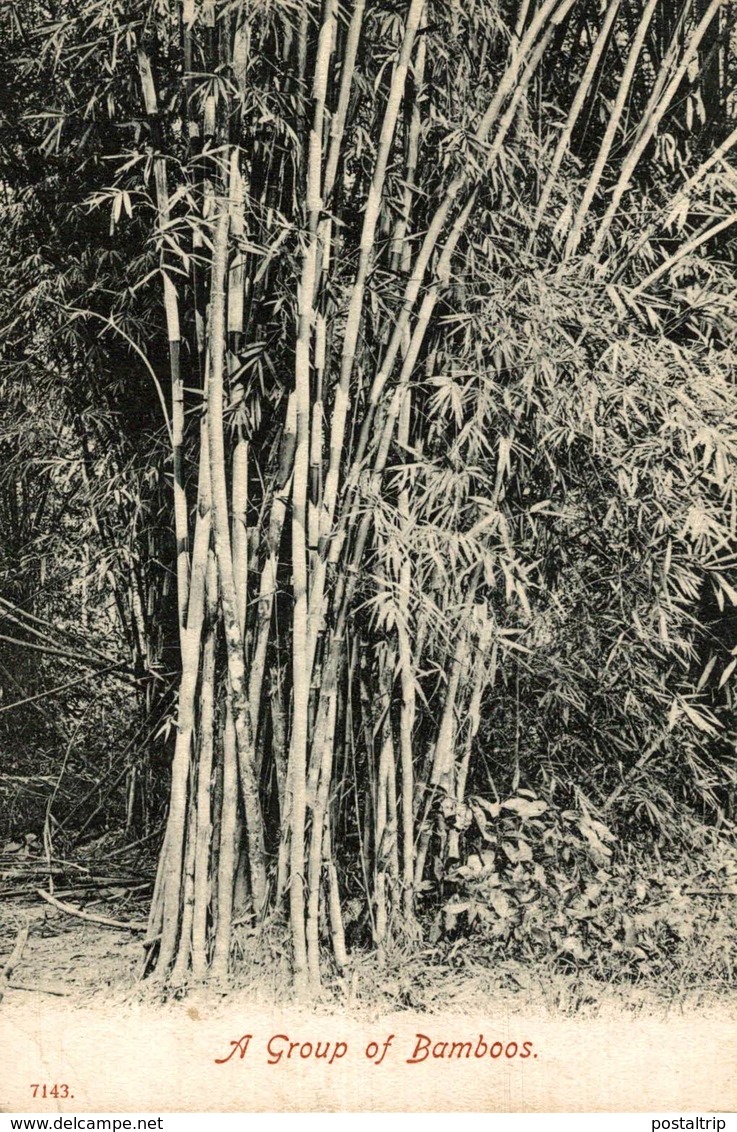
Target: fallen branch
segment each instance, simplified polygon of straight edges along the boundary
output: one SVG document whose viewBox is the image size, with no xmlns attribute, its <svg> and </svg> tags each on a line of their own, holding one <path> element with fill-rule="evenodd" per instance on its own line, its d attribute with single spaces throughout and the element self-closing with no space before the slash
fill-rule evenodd
<svg viewBox="0 0 737 1132">
<path fill-rule="evenodd" d="M 13 645 L 23 647 L 30 650 L 84 664 L 97 669 L 100 664 L 99 658 L 90 658 L 79 652 L 56 648 L 51 645 L 42 645 L 4 634 L 0 634 L 0 640 Z M 112 662 L 117 667 L 118 665 Z"/>
<path fill-rule="evenodd" d="M 135 849 L 149 842 L 163 833 L 163 827 L 159 826 L 155 831 L 137 840 L 112 850 L 106 853 L 106 859 L 112 857 L 123 855 L 127 852 Z"/>
<path fill-rule="evenodd" d="M 737 891 L 733 889 L 705 888 L 706 889 L 685 890 L 683 895 L 690 896 L 701 896 L 713 898 L 724 897 L 737 897 Z"/>
<path fill-rule="evenodd" d="M 75 869 L 78 871 L 90 874 L 91 870 L 88 866 L 81 865 L 75 862 L 66 860 L 62 858 L 57 857 L 55 858 L 56 866 L 62 867 L 58 870 L 52 866 L 55 871 L 63 871 L 69 869 Z"/>
<path fill-rule="evenodd" d="M 78 876 L 69 876 L 69 867 L 49 869 L 43 862 L 38 865 L 24 869 L 7 870 L 0 872 L 0 882 L 24 881 L 33 885 L 34 891 L 39 887 L 38 882 L 39 877 L 61 878 L 68 887 L 77 887 L 92 886 L 99 887 L 108 885 L 122 887 L 126 887 L 140 883 L 141 877 L 122 874 L 114 874 L 92 875 L 89 870 L 85 870 L 86 875 Z"/>
<path fill-rule="evenodd" d="M 30 925 L 27 920 L 18 931 L 14 948 L 2 971 L 2 978 L 8 979 L 20 962 L 29 935 Z"/>
<path fill-rule="evenodd" d="M 103 878 L 102 880 L 79 884 L 57 891 L 54 895 L 59 898 L 72 896 L 76 894 L 91 895 L 97 892 L 101 889 L 112 888 L 123 890 L 127 893 L 135 892 L 151 886 L 152 881 L 136 882 L 118 882 Z M 38 883 L 33 883 L 28 886 L 17 888 L 4 889 L 0 888 L 0 900 L 7 898 L 34 895 L 38 892 Z"/>
<path fill-rule="evenodd" d="M 64 990 L 50 987 L 43 985 L 31 985 L 23 984 L 11 981 L 7 981 L 7 987 L 10 989 L 32 993 L 37 993 L 56 996 L 69 996 L 71 992 Z"/>
<path fill-rule="evenodd" d="M 31 613 L 19 606 L 12 603 L 7 598 L 1 597 L 0 604 L 7 610 L 11 610 L 14 615 L 9 618 L 17 623 L 22 623 L 24 619 L 51 630 L 58 635 L 64 635 L 72 638 L 73 647 L 77 647 L 77 641 L 73 633 L 68 630 L 56 625 L 52 622 Z M 83 646 L 90 652 L 95 652 L 101 661 L 113 663 L 112 658 L 108 657 L 85 641 Z M 28 631 L 46 638 L 27 624 L 22 625 Z M 9 616 L 6 611 L 5 616 Z"/>
<path fill-rule="evenodd" d="M 134 893 L 143 891 L 152 887 L 154 881 L 147 881 L 137 885 L 128 887 L 125 891 L 126 898 L 130 897 Z M 89 908 L 98 904 L 103 904 L 109 901 L 110 897 L 103 894 L 94 900 L 88 901 L 86 907 Z M 63 893 L 58 893 L 57 896 L 68 895 Z"/>
<path fill-rule="evenodd" d="M 97 677 L 114 673 L 118 676 L 127 680 L 128 678 L 123 672 L 125 665 L 119 664 L 114 666 L 98 669 L 83 676 L 51 688 L 46 691 L 14 701 L 12 703 L 0 706 L 0 713 L 44 699 L 93 679 Z"/>
<path fill-rule="evenodd" d="M 147 931 L 147 924 L 128 921 L 120 921 L 109 917 L 88 913 L 80 909 L 61 901 L 44 890 L 38 888 L 37 893 L 44 900 L 65 913 L 85 921 L 115 928 L 133 931 Z"/>
<path fill-rule="evenodd" d="M 15 898 L 34 895 L 37 891 L 36 884 L 27 887 L 12 889 L 0 890 L 0 900 L 11 898 Z"/>
<path fill-rule="evenodd" d="M 42 775 L 24 776 L 1 773 L 0 780 L 24 784 L 39 782 L 48 783 L 54 782 L 55 779 L 53 775 Z"/>
<path fill-rule="evenodd" d="M 9 984 L 10 977 L 20 962 L 27 942 L 30 928 L 30 924 L 27 919 L 26 922 L 19 928 L 13 950 L 10 956 L 6 962 L 0 974 L 0 1000 L 1 1002 L 5 991 Z"/>
<path fill-rule="evenodd" d="M 27 867 L 20 869 L 3 870 L 0 877 L 3 881 L 7 881 L 27 878 L 35 874 L 42 874 L 46 876 L 52 873 L 57 876 L 65 876 L 63 868 L 54 868 L 49 870 L 45 862 L 39 862 L 36 864 L 31 864 Z"/>
</svg>

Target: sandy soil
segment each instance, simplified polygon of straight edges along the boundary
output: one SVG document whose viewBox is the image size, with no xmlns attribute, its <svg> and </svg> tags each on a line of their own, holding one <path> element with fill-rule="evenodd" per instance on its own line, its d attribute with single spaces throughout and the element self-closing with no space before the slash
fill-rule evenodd
<svg viewBox="0 0 737 1132">
<path fill-rule="evenodd" d="M 642 1003 L 637 1015 L 612 1000 L 585 1016 L 564 1017 L 526 996 L 474 996 L 468 982 L 455 1010 L 445 998 L 437 1012 L 380 1013 L 356 1002 L 331 1001 L 315 1006 L 267 1005 L 250 991 L 236 990 L 226 996 L 200 991 L 162 1005 L 135 978 L 141 955 L 140 936 L 83 922 L 38 904 L 5 901 L 0 918 L 0 957 L 10 954 L 19 922 L 28 914 L 32 920 L 28 943 L 12 981 L 32 990 L 8 989 L 0 1006 L 0 1109 L 7 1112 L 326 1111 L 731 1111 L 737 1107 L 737 1025 L 733 1003 L 715 1000 L 709 1007 Z"/>
</svg>

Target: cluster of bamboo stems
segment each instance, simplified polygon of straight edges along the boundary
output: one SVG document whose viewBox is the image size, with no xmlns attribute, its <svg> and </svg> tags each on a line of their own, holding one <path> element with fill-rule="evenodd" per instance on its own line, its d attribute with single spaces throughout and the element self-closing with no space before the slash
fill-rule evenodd
<svg viewBox="0 0 737 1132">
<path fill-rule="evenodd" d="M 412 922 L 434 832 L 433 809 L 441 798 L 449 814 L 465 800 L 485 690 L 495 671 L 497 641 L 479 570 L 472 572 L 446 645 L 440 691 L 429 706 L 419 676 L 432 627 L 419 615 L 412 554 L 384 555 L 377 513 L 392 452 L 410 452 L 423 426 L 414 413 L 417 375 L 432 375 L 432 329 L 480 201 L 556 44 L 579 13 L 579 0 L 543 0 L 538 7 L 523 5 L 506 39 L 471 137 L 476 160 L 459 166 L 430 193 L 421 192 L 423 147 L 433 97 L 425 89 L 434 10 L 431 0 L 407 0 L 401 7 L 401 29 L 376 80 L 374 142 L 356 219 L 353 187 L 359 166 L 352 132 L 360 103 L 362 54 L 384 48 L 371 2 L 327 0 L 271 20 L 254 6 L 183 0 L 179 16 L 188 153 L 173 184 L 150 45 L 143 37 L 136 52 L 140 86 L 150 124 L 172 391 L 171 418 L 179 623 L 182 669 L 169 815 L 148 928 L 153 967 L 175 981 L 228 974 L 235 902 L 246 903 L 256 918 L 288 905 L 296 984 L 320 986 L 322 938 L 330 937 L 337 966 L 347 963 L 342 887 L 353 868 L 363 879 L 367 916 L 376 947 Z M 599 144 L 559 252 L 562 262 L 575 258 L 586 236 L 586 271 L 623 271 L 608 240 L 625 192 L 714 24 L 722 0 L 713 0 L 696 14 L 684 2 L 638 119 L 623 124 L 662 0 L 647 0 L 632 31 Z M 620 0 L 611 0 L 601 18 L 530 215 L 527 247 L 534 250 L 550 214 L 573 135 L 597 94 L 609 52 L 621 49 Z M 293 372 L 263 400 L 255 417 L 243 363 L 249 347 L 259 352 L 259 316 L 285 285 L 278 252 L 292 239 Z M 268 57 L 295 110 L 288 144 L 265 143 L 253 124 L 255 57 Z M 364 633 L 356 609 L 368 586 L 391 602 L 394 614 L 379 633 Z M 202 395 L 198 437 L 187 431 L 182 341 L 187 341 Z M 414 523 L 411 481 L 407 479 L 392 504 L 399 534 Z M 381 267 L 395 280 L 386 317 L 377 318 L 374 274 Z M 732 132 L 679 191 L 692 189 L 737 140 Z M 192 246 L 183 250 L 173 237 L 185 198 Z M 640 293 L 663 276 L 686 250 L 672 253 L 639 284 Z M 496 492 L 500 497 L 509 453 L 500 444 Z M 197 496 L 192 529 L 189 465 L 197 468 Z M 292 214 L 296 240 L 272 220 Z M 449 820 L 448 852 L 457 857 L 458 831 Z M 359 846 L 356 866 L 344 859 L 347 844 Z"/>
</svg>

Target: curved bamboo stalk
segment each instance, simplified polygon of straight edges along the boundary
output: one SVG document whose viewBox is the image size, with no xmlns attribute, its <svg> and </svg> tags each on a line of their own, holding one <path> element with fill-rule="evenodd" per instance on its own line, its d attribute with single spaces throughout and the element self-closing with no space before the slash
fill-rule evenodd
<svg viewBox="0 0 737 1132">
<path fill-rule="evenodd" d="M 711 0 L 706 12 L 694 30 L 682 54 L 680 63 L 657 104 L 643 119 L 638 137 L 623 162 L 619 177 L 613 190 L 610 203 L 598 228 L 589 253 L 592 261 L 597 261 L 600 256 L 603 246 L 624 195 L 628 188 L 632 177 L 642 157 L 679 88 L 696 53 L 715 16 L 725 0 Z"/>
<path fill-rule="evenodd" d="M 698 187 L 705 176 L 716 165 L 720 163 L 725 156 L 737 143 L 737 128 L 735 128 L 698 168 L 683 184 L 678 191 L 659 212 L 659 221 L 669 215 L 682 203 L 687 201 L 692 190 Z M 627 265 L 638 253 L 645 244 L 651 239 L 658 229 L 658 222 L 654 221 L 644 230 L 637 242 L 614 273 L 612 278 L 615 282 L 620 278 Z"/>
<path fill-rule="evenodd" d="M 512 44 L 510 52 L 510 61 L 501 77 L 496 91 L 476 130 L 477 140 L 482 141 L 486 139 L 495 123 L 506 100 L 515 91 L 520 70 L 527 60 L 541 31 L 545 28 L 551 29 L 560 24 L 577 0 L 545 0 L 518 44 Z"/>
<path fill-rule="evenodd" d="M 632 298 L 636 298 L 676 266 L 681 260 L 694 253 L 697 249 L 723 231 L 737 223 L 737 212 L 734 212 L 716 224 L 709 227 L 688 241 L 656 268 L 636 287 L 630 293 Z"/>
<path fill-rule="evenodd" d="M 606 129 L 592 170 L 588 178 L 582 199 L 578 208 L 565 244 L 564 257 L 568 258 L 575 253 L 581 238 L 584 222 L 592 202 L 597 191 L 617 133 L 651 20 L 660 0 L 648 0 L 639 22 L 629 53 Z"/>
<path fill-rule="evenodd" d="M 349 303 L 346 327 L 341 354 L 340 373 L 333 406 L 329 446 L 329 461 L 326 475 L 321 532 L 325 537 L 329 534 L 336 503 L 340 468 L 343 452 L 346 422 L 350 399 L 350 389 L 367 280 L 380 213 L 388 164 L 412 52 L 424 5 L 425 0 L 411 0 L 398 59 L 393 72 L 384 112 L 376 158 L 365 210 L 359 247 L 359 261 Z"/>
<path fill-rule="evenodd" d="M 573 101 L 554 153 L 545 183 L 539 199 L 528 242 L 529 247 L 543 219 L 565 156 L 569 149 L 573 132 L 609 45 L 612 28 L 622 0 L 610 0 L 607 10 Z"/>
</svg>

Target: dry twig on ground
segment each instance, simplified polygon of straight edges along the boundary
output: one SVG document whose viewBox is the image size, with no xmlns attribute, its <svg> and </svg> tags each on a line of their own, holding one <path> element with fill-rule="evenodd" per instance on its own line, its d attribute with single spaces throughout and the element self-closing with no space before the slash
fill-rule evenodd
<svg viewBox="0 0 737 1132">
<path fill-rule="evenodd" d="M 5 991 L 9 985 L 10 976 L 20 963 L 28 938 L 31 923 L 27 920 L 18 930 L 14 947 L 0 974 L 0 1000 L 1 1002 Z"/>
<path fill-rule="evenodd" d="M 55 907 L 69 915 L 93 923 L 101 924 L 105 926 L 133 931 L 146 931 L 147 924 L 129 921 L 121 921 L 113 918 L 90 913 L 61 901 L 42 889 L 38 889 L 37 894 L 43 899 Z"/>
</svg>

